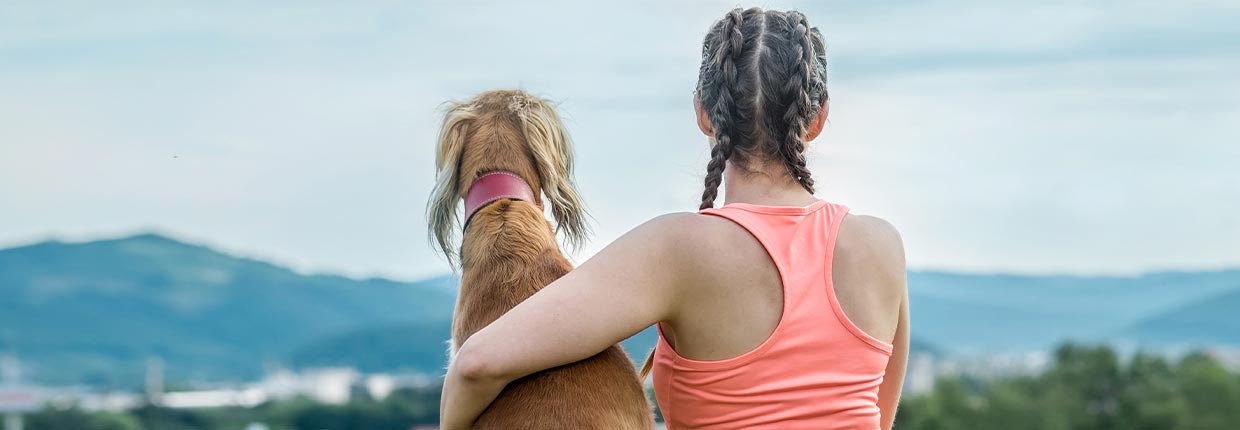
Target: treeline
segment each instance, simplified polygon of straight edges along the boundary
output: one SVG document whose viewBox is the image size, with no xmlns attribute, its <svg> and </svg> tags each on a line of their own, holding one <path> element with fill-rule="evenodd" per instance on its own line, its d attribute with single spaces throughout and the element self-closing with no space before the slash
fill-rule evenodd
<svg viewBox="0 0 1240 430">
<path fill-rule="evenodd" d="M 1112 349 L 1104 346 L 1064 345 L 1056 350 L 1053 364 L 1039 376 L 981 380 L 962 378 L 941 378 L 930 393 L 903 399 L 895 428 L 904 430 L 1240 430 L 1240 374 L 1232 373 L 1207 354 L 1193 353 L 1174 361 L 1143 352 L 1122 361 Z M 268 403 L 254 408 L 231 408 L 188 410 L 143 407 L 124 413 L 88 413 L 72 408 L 50 408 L 27 416 L 26 430 L 244 430 L 253 423 L 263 423 L 249 429 L 294 430 L 407 430 L 416 425 L 436 423 L 438 416 L 439 389 L 431 388 L 422 390 L 399 390 L 381 401 L 366 398 L 365 393 L 358 393 L 357 400 L 345 405 L 324 405 L 304 399 Z"/>
<path fill-rule="evenodd" d="M 902 430 L 1223 430 L 1240 429 L 1240 374 L 1231 373 L 1212 357 L 1202 353 L 1193 353 L 1173 362 L 1153 354 L 1139 353 L 1122 361 L 1111 348 L 1103 346 L 1063 345 L 1055 351 L 1054 362 L 1047 372 L 1038 376 L 983 381 L 958 378 L 941 378 L 930 393 L 902 400 L 895 428 Z"/>
</svg>

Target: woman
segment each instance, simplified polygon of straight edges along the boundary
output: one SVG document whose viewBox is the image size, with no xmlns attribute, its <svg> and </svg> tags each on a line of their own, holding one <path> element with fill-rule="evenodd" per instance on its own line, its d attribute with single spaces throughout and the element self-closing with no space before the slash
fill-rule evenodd
<svg viewBox="0 0 1240 430">
<path fill-rule="evenodd" d="M 706 38 L 695 101 L 699 128 L 710 138 L 711 151 L 700 212 L 667 214 L 641 225 L 468 339 L 460 348 L 446 375 L 442 415 L 444 429 L 467 428 L 509 382 L 534 372 L 587 358 L 651 325 L 659 327 L 659 342 L 652 359 L 655 396 L 670 429 L 889 429 L 893 422 L 907 359 L 909 329 L 903 246 L 897 230 L 879 218 L 849 214 L 844 206 L 816 199 L 804 155 L 806 143 L 820 135 L 829 110 L 825 78 L 825 49 L 821 35 L 801 13 L 735 9 L 714 24 Z M 720 182 L 726 183 L 723 207 L 713 208 Z"/>
</svg>

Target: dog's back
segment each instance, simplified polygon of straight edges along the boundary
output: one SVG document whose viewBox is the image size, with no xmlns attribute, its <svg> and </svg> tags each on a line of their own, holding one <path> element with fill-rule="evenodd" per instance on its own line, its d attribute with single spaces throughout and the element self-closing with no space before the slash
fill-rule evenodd
<svg viewBox="0 0 1240 430">
<path fill-rule="evenodd" d="M 527 202 L 502 200 L 486 207 L 474 215 L 465 233 L 462 249 L 462 283 L 453 326 L 453 342 L 461 342 L 548 284 L 571 270 L 571 265 L 559 251 L 551 227 L 537 207 Z M 474 429 L 650 429 L 652 421 L 649 407 L 631 361 L 617 344 L 586 360 L 537 373 L 511 383 L 476 422 Z"/>
</svg>

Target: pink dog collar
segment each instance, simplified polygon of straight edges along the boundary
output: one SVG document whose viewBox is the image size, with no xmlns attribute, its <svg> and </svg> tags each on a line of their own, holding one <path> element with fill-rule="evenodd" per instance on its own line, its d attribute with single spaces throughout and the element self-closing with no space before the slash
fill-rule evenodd
<svg viewBox="0 0 1240 430">
<path fill-rule="evenodd" d="M 467 192 L 464 200 L 465 210 L 465 225 L 467 225 L 475 212 L 490 203 L 500 199 L 512 199 L 526 201 L 538 205 L 537 199 L 531 188 L 526 181 L 514 173 L 505 171 L 493 171 L 481 175 L 471 186 Z"/>
</svg>

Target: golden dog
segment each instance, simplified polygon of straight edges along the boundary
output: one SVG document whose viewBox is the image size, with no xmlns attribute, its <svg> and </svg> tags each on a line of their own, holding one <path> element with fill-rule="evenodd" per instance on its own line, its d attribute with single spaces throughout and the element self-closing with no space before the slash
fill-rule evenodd
<svg viewBox="0 0 1240 430">
<path fill-rule="evenodd" d="M 459 201 L 466 200 L 464 231 L 459 256 L 462 279 L 453 319 L 451 348 L 453 353 L 468 337 L 573 268 L 560 250 L 550 223 L 543 215 L 543 196 L 556 222 L 556 229 L 575 247 L 586 238 L 585 215 L 572 179 L 572 155 L 569 139 L 551 103 L 520 91 L 488 91 L 468 101 L 454 104 L 448 109 L 441 132 L 436 160 L 438 178 L 428 209 L 431 237 L 451 262 L 455 260 L 454 244 Z M 474 424 L 474 429 L 652 429 L 652 413 L 632 363 L 618 344 L 600 353 L 579 362 L 536 373 L 512 382 Z M 472 202 L 474 184 L 489 181 L 507 181 L 499 187 L 519 188 L 521 193 L 496 193 Z"/>
</svg>

